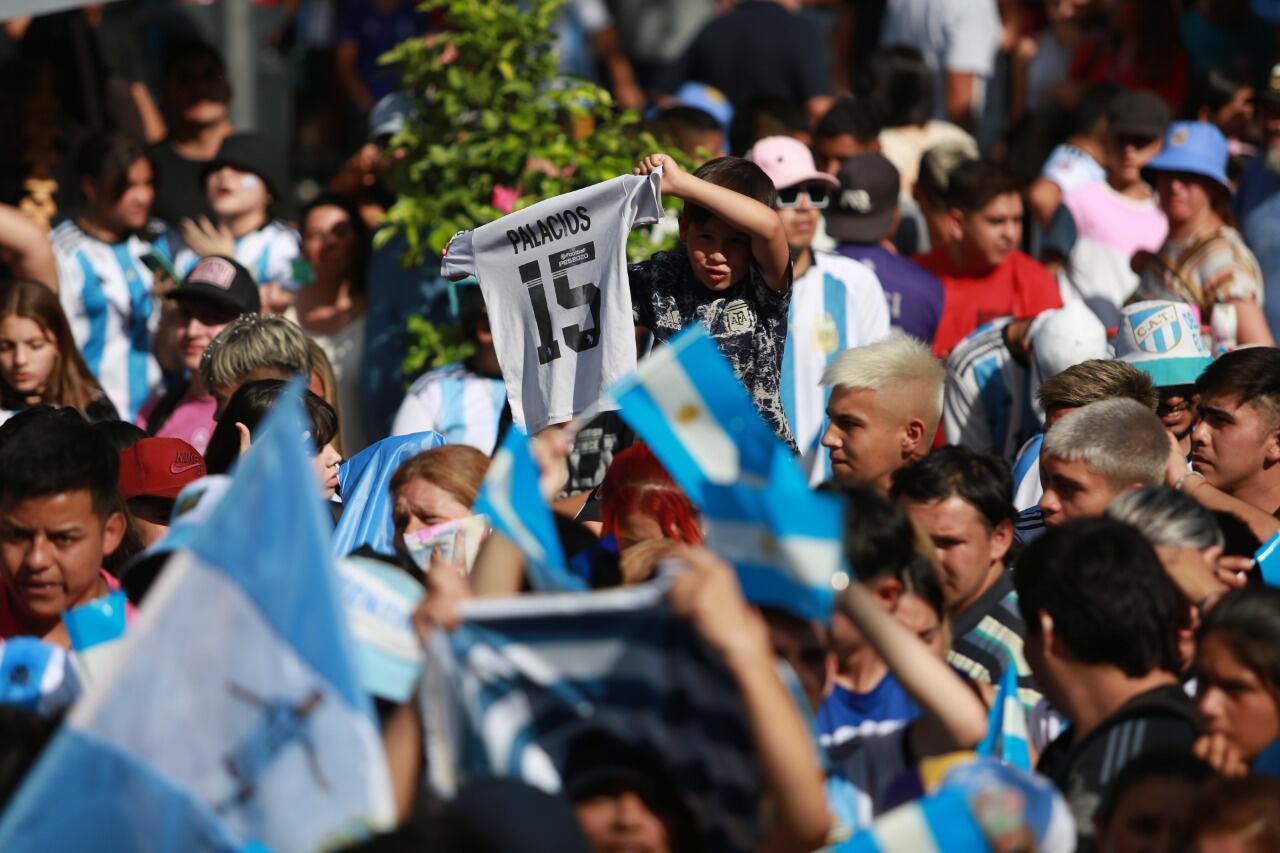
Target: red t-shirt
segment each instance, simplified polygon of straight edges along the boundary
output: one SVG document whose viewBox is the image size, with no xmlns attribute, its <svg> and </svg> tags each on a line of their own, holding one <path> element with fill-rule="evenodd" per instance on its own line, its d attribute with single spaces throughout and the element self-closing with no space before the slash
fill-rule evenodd
<svg viewBox="0 0 1280 853">
<path fill-rule="evenodd" d="M 957 343 L 980 326 L 999 317 L 1027 318 L 1049 309 L 1062 307 L 1061 296 L 1056 281 L 1044 267 L 1025 254 L 1015 250 L 1001 265 L 985 276 L 976 277 L 956 271 L 945 250 L 939 249 L 914 258 L 921 266 L 937 275 L 944 285 L 944 303 L 933 346 L 934 353 L 943 359 Z"/>
</svg>

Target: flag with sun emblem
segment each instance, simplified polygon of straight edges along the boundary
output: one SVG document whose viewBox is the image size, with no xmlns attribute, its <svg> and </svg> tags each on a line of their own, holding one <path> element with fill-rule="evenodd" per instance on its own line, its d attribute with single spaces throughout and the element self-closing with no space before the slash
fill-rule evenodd
<svg viewBox="0 0 1280 853">
<path fill-rule="evenodd" d="M 735 565 L 745 596 L 755 604 L 785 608 L 803 619 L 825 621 L 829 618 L 835 589 L 848 580 L 841 551 L 842 505 L 836 497 L 812 492 L 796 460 L 761 418 L 729 364 L 701 324 L 695 324 L 641 363 L 636 372 L 610 389 L 621 413 L 703 514 L 709 547 Z"/>
<path fill-rule="evenodd" d="M 705 484 L 731 485 L 743 480 L 765 486 L 772 476 L 795 476 L 801 485 L 805 480 L 796 464 L 775 472 L 775 456 L 791 456 L 760 416 L 745 389 L 703 325 L 698 322 L 670 340 L 667 345 L 656 348 L 633 372 L 610 388 L 608 394 L 620 406 L 620 413 L 651 448 L 695 505 L 703 506 Z"/>
</svg>

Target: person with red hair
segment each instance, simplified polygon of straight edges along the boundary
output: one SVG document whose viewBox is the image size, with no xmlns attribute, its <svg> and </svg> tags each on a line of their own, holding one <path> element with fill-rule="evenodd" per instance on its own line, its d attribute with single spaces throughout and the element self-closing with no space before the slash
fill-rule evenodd
<svg viewBox="0 0 1280 853">
<path fill-rule="evenodd" d="M 698 516 L 688 498 L 676 484 L 648 446 L 637 443 L 616 455 L 611 463 L 601 486 L 602 514 L 602 534 L 614 536 L 621 551 L 641 542 L 657 539 L 668 539 L 699 546 L 703 539 Z"/>
</svg>

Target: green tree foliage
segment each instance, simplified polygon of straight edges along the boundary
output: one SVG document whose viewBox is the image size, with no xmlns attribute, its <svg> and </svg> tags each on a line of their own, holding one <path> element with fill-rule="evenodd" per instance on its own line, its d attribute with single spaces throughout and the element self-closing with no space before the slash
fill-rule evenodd
<svg viewBox="0 0 1280 853">
<path fill-rule="evenodd" d="M 400 196 L 388 213 L 382 242 L 396 232 L 405 234 L 409 247 L 406 262 L 414 265 L 441 251 L 455 231 L 478 227 L 504 215 L 494 204 L 494 192 L 519 192 L 516 209 L 629 172 L 640 157 L 660 148 L 633 113 L 618 113 L 607 90 L 583 80 L 558 78 L 551 26 L 564 0 L 425 0 L 421 9 L 443 10 L 450 25 L 446 32 L 401 43 L 382 59 L 398 68 L 415 113 L 391 144 L 405 152 L 394 179 Z M 646 256 L 657 248 L 642 236 L 631 243 L 632 257 Z"/>
</svg>

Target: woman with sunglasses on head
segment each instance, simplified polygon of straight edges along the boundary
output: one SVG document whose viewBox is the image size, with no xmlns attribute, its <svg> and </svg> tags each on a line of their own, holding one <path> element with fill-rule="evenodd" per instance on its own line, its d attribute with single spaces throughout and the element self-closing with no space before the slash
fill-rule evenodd
<svg viewBox="0 0 1280 853">
<path fill-rule="evenodd" d="M 758 141 L 747 155 L 770 177 L 777 191 L 776 209 L 782 223 L 790 251 L 793 277 L 780 389 L 782 405 L 802 454 L 816 448 L 825 422 L 825 395 L 819 381 L 829 361 L 839 352 L 888 338 L 890 330 L 888 305 L 877 277 L 867 266 L 841 255 L 813 250 L 812 244 L 822 224 L 822 216 L 840 186 L 834 177 L 818 170 L 808 147 L 791 137 L 773 136 Z M 815 454 L 815 477 L 825 480 L 826 453 Z"/>
</svg>

